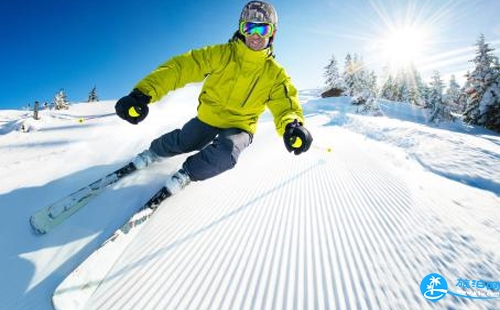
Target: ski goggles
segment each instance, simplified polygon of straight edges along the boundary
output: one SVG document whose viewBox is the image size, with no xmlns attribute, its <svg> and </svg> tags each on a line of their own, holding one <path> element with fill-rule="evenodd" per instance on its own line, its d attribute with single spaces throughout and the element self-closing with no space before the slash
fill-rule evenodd
<svg viewBox="0 0 500 310">
<path fill-rule="evenodd" d="M 239 29 L 241 34 L 246 37 L 256 34 L 260 37 L 263 38 L 268 38 L 272 36 L 274 31 L 274 25 L 270 23 L 263 23 L 245 22 L 241 22 L 240 25 L 240 29 Z"/>
</svg>

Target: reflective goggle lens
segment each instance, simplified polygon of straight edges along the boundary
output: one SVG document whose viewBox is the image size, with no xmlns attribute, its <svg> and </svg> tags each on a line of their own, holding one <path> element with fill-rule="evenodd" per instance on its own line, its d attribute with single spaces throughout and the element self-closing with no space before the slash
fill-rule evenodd
<svg viewBox="0 0 500 310">
<path fill-rule="evenodd" d="M 267 23 L 242 22 L 240 25 L 240 33 L 245 36 L 245 37 L 250 36 L 255 33 L 260 36 L 260 37 L 265 38 L 272 36 L 274 28 L 273 24 Z"/>
</svg>

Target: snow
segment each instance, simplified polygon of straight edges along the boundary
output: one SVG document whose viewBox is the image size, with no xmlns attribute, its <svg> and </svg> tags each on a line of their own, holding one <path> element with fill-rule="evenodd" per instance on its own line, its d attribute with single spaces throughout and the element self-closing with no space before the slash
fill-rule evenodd
<svg viewBox="0 0 500 310">
<path fill-rule="evenodd" d="M 213 179 L 193 184 L 164 203 L 110 271 L 108 279 L 99 287 L 86 309 L 367 309 L 500 308 L 500 300 L 473 300 L 448 296 L 434 304 L 426 300 L 419 291 L 420 282 L 427 274 L 437 272 L 447 279 L 450 291 L 457 291 L 457 278 L 500 281 L 500 214 L 500 136 L 485 130 L 456 123 L 428 124 L 424 111 L 402 103 L 379 101 L 383 117 L 356 114 L 349 98 L 318 99 L 316 90 L 300 92 L 308 125 L 314 137 L 314 148 L 299 157 L 288 154 L 274 130 L 270 114 L 263 115 L 253 143 L 241 156 L 236 168 Z M 0 309 L 51 309 L 50 296 L 56 286 L 125 220 L 161 186 L 168 174 L 178 168 L 186 156 L 171 158 L 130 176 L 105 191 L 53 232 L 42 236 L 32 233 L 27 219 L 33 212 L 121 166 L 149 145 L 151 139 L 182 125 L 195 115 L 200 84 L 192 84 L 169 95 L 151 107 L 149 117 L 136 127 L 120 120 L 113 113 L 114 101 L 76 104 L 66 111 L 40 111 L 41 120 L 31 120 L 29 112 L 0 110 L 0 207 L 5 218 L 0 230 L 0 275 Z M 29 132 L 19 131 L 23 123 Z"/>
</svg>

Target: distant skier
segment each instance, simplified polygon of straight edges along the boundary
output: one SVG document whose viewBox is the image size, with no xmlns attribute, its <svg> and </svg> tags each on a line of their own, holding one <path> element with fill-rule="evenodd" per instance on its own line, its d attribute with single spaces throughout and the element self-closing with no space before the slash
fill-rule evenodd
<svg viewBox="0 0 500 310">
<path fill-rule="evenodd" d="M 197 116 L 189 121 L 181 128 L 168 133 L 154 140 L 148 149 L 139 154 L 134 160 L 135 166 L 140 169 L 163 157 L 168 157 L 197 150 L 200 151 L 186 159 L 180 170 L 167 179 L 165 186 L 171 194 L 175 194 L 192 181 L 201 181 L 215 176 L 234 167 L 241 152 L 251 144 L 258 120 L 266 107 L 272 112 L 278 134 L 284 137 L 285 148 L 296 155 L 306 152 L 309 148 L 313 139 L 310 133 L 304 126 L 304 118 L 295 88 L 286 72 L 274 59 L 272 44 L 276 33 L 278 22 L 277 13 L 271 4 L 261 1 L 250 1 L 244 7 L 239 18 L 239 28 L 228 43 L 202 48 L 174 57 L 161 65 L 138 83 L 130 94 L 120 99 L 115 106 L 116 114 L 121 118 L 133 124 L 138 124 L 148 115 L 148 104 L 159 100 L 168 92 L 182 87 L 188 83 L 205 81 L 200 96 Z"/>
</svg>

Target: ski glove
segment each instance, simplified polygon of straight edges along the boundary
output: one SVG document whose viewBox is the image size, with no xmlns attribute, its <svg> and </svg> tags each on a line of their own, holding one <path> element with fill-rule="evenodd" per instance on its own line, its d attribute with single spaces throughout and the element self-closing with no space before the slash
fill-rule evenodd
<svg viewBox="0 0 500 310">
<path fill-rule="evenodd" d="M 119 99 L 115 106 L 115 110 L 117 115 L 121 118 L 133 124 L 137 124 L 145 119 L 149 111 L 148 104 L 152 98 L 144 94 L 137 89 L 134 89 L 130 94 Z"/>
<path fill-rule="evenodd" d="M 302 153 L 307 151 L 310 147 L 312 143 L 313 139 L 310 133 L 298 120 L 294 120 L 294 121 L 286 125 L 285 132 L 283 136 L 286 149 L 290 152 L 294 152 L 295 155 L 298 155 Z"/>
</svg>

